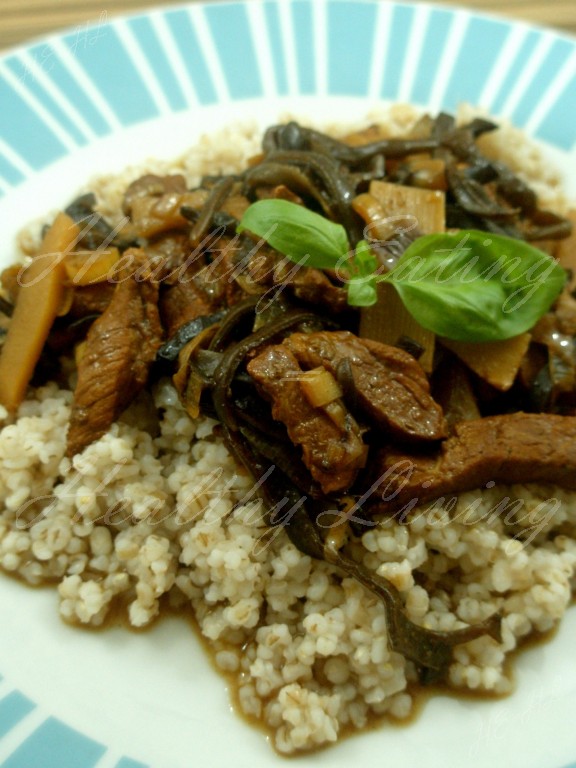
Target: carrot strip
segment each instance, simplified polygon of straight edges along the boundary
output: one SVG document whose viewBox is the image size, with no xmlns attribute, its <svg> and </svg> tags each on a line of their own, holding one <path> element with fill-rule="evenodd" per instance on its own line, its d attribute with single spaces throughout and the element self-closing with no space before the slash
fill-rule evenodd
<svg viewBox="0 0 576 768">
<path fill-rule="evenodd" d="M 75 286 L 84 286 L 104 282 L 109 279 L 120 257 L 119 248 L 111 247 L 94 251 L 79 251 L 66 255 L 64 262 L 68 284 Z"/>
<path fill-rule="evenodd" d="M 68 215 L 60 212 L 44 237 L 39 252 L 30 264 L 19 275 L 20 288 L 6 338 L 0 354 L 0 403 L 14 413 L 22 401 L 55 318 L 61 309 L 64 296 L 64 286 L 65 270 L 63 264 L 63 256 L 78 240 L 79 228 Z"/>
</svg>

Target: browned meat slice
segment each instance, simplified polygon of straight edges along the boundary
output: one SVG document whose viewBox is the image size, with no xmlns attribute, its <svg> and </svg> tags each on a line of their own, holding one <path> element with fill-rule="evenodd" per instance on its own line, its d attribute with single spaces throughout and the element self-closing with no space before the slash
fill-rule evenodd
<svg viewBox="0 0 576 768">
<path fill-rule="evenodd" d="M 145 249 L 152 266 L 152 270 L 156 280 L 163 281 L 171 278 L 174 273 L 177 277 L 183 264 L 188 264 L 193 260 L 200 261 L 201 257 L 194 252 L 190 244 L 187 231 L 166 231 L 147 243 Z"/>
<path fill-rule="evenodd" d="M 271 288 L 270 292 L 265 293 L 263 301 L 269 300 L 286 288 L 290 289 L 296 296 L 304 301 L 335 313 L 340 313 L 349 308 L 346 291 L 343 286 L 335 285 L 322 270 L 296 265 L 269 248 L 259 246 L 252 255 L 247 266 L 246 273 L 253 282 Z"/>
<path fill-rule="evenodd" d="M 303 372 L 294 356 L 284 345 L 269 346 L 248 364 L 248 371 L 262 391 L 271 399 L 273 417 L 286 425 L 291 441 L 302 448 L 304 462 L 325 493 L 347 490 L 353 482 L 358 471 L 365 463 L 367 450 L 362 440 L 359 428 L 354 419 L 337 400 L 324 407 L 315 407 L 309 402 L 302 389 L 300 380 Z"/>
<path fill-rule="evenodd" d="M 471 381 L 469 370 L 456 356 L 447 352 L 436 372 L 432 380 L 432 388 L 435 399 L 442 408 L 447 423 L 451 431 L 460 421 L 478 419 L 481 415 Z"/>
<path fill-rule="evenodd" d="M 236 239 L 216 233 L 218 237 L 209 244 L 209 261 L 204 268 L 200 270 L 196 279 L 199 286 L 210 296 L 215 299 L 222 299 L 226 306 L 231 306 L 247 294 L 241 284 L 237 281 L 239 276 L 243 273 L 244 265 L 238 261 L 239 251 Z"/>
<path fill-rule="evenodd" d="M 413 357 L 401 349 L 359 337 L 347 331 L 309 333 L 294 333 L 284 342 L 304 367 L 313 367 L 322 365 L 341 380 L 343 374 L 348 377 L 358 406 L 370 420 L 388 433 L 403 440 L 438 440 L 446 436 L 447 428 L 440 406 L 433 400 L 425 373 Z"/>
<path fill-rule="evenodd" d="M 118 283 L 111 301 L 106 310 L 92 325 L 86 339 L 86 345 L 78 366 L 78 383 L 75 391 L 68 436 L 67 454 L 72 457 L 103 435 L 147 382 L 150 368 L 162 339 L 162 334 L 157 305 L 158 287 L 129 276 Z"/>
<path fill-rule="evenodd" d="M 322 270 L 307 268 L 300 268 L 287 284 L 292 285 L 295 296 L 305 301 L 327 309 L 336 313 L 341 312 L 349 308 L 345 288 L 333 284 Z"/>
<path fill-rule="evenodd" d="M 181 326 L 201 316 L 212 314 L 221 304 L 217 296 L 211 295 L 196 284 L 194 278 L 187 278 L 186 280 L 162 287 L 160 295 L 160 313 L 167 338 L 171 338 Z"/>
<path fill-rule="evenodd" d="M 104 282 L 91 285 L 75 287 L 72 294 L 72 303 L 68 314 L 71 318 L 76 319 L 83 318 L 90 315 L 102 314 L 110 303 L 114 294 L 115 288 L 114 283 Z"/>
<path fill-rule="evenodd" d="M 546 482 L 576 490 L 576 418 L 545 414 L 515 413 L 462 422 L 455 428 L 455 434 L 444 442 L 439 451 L 431 455 L 411 455 L 391 449 L 384 449 L 375 460 L 374 478 L 375 488 L 370 507 L 373 512 L 391 513 L 445 496 L 485 487 L 498 482 L 509 483 Z"/>
<path fill-rule="evenodd" d="M 233 242 L 227 238 L 220 238 L 217 243 L 219 249 L 213 253 L 213 260 L 206 264 L 203 254 L 197 254 L 193 251 L 188 259 L 180 268 L 173 270 L 163 283 L 160 295 L 160 311 L 163 325 L 169 339 L 183 325 L 199 317 L 215 313 L 223 307 L 231 306 L 245 296 L 241 286 L 232 278 L 238 269 L 234 263 L 235 251 Z"/>
</svg>

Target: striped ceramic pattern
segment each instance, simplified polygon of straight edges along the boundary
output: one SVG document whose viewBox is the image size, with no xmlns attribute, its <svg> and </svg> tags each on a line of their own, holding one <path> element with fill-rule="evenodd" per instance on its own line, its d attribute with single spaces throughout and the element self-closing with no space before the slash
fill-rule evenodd
<svg viewBox="0 0 576 768">
<path fill-rule="evenodd" d="M 106 23 L 96 23 L 10 53 L 0 61 L 0 197 L 35 173 L 97 139 L 139 123 L 197 107 L 246 99 L 302 95 L 347 96 L 411 102 L 436 110 L 453 110 L 461 99 L 481 105 L 497 115 L 508 117 L 533 135 L 570 153 L 576 153 L 576 43 L 548 31 L 434 6 L 351 0 L 265 0 L 261 2 L 199 3 Z M 144 764 L 123 756 L 68 727 L 0 678 L 0 764 L 5 768 L 145 768 Z"/>
</svg>

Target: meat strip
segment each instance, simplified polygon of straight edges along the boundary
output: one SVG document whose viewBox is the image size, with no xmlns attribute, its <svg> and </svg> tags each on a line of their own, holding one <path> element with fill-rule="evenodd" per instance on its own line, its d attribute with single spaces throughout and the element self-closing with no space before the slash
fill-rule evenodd
<svg viewBox="0 0 576 768">
<path fill-rule="evenodd" d="M 147 383 L 150 367 L 163 338 L 157 305 L 158 289 L 156 285 L 138 281 L 131 275 L 119 282 L 110 303 L 102 315 L 92 324 L 86 339 L 86 345 L 78 366 L 78 383 L 75 391 L 68 436 L 67 455 L 73 456 L 102 436 Z"/>
<path fill-rule="evenodd" d="M 163 326 L 166 332 L 166 337 L 171 338 L 176 333 L 178 329 L 187 323 L 199 317 L 214 313 L 221 305 L 220 297 L 213 297 L 192 279 L 171 284 L 161 288 L 159 307 Z"/>
<path fill-rule="evenodd" d="M 163 283 L 160 295 L 160 313 L 167 337 L 171 337 L 185 324 L 199 317 L 212 314 L 224 307 L 231 306 L 245 296 L 244 291 L 234 278 L 238 268 L 234 262 L 236 254 L 234 244 L 229 238 L 219 237 L 215 244 L 215 249 L 211 254 L 212 260 L 206 263 L 204 255 L 192 250 L 185 264 L 180 269 L 175 269 Z"/>
<path fill-rule="evenodd" d="M 283 344 L 268 347 L 248 363 L 248 371 L 261 391 L 272 401 L 272 414 L 275 419 L 283 422 L 293 443 L 302 449 L 304 462 L 325 494 L 348 489 L 366 462 L 367 449 L 362 440 L 360 430 L 354 419 L 343 407 L 341 403 L 336 403 L 337 412 L 342 418 L 334 419 L 325 408 L 312 406 L 303 393 L 299 381 L 302 371 L 294 356 Z"/>
<path fill-rule="evenodd" d="M 86 317 L 90 315 L 103 313 L 112 300 L 115 289 L 114 283 L 102 282 L 90 285 L 75 287 L 72 296 L 72 303 L 68 314 L 71 319 L 78 319 Z"/>
<path fill-rule="evenodd" d="M 517 483 L 540 482 L 549 483 L 576 490 L 576 418 L 547 414 L 520 414 L 500 415 L 462 422 L 456 426 L 454 435 L 443 442 L 439 450 L 429 455 L 412 455 L 390 448 L 382 449 L 375 458 L 373 480 L 374 493 L 369 503 L 370 513 L 391 513 L 446 496 L 484 487 L 497 483 Z"/>
<path fill-rule="evenodd" d="M 295 296 L 307 302 L 327 309 L 333 312 L 338 313 L 348 309 L 347 296 L 345 291 L 342 287 L 334 285 L 321 270 L 309 268 L 302 268 L 294 274 L 290 283 L 293 288 Z"/>
<path fill-rule="evenodd" d="M 304 368 L 322 365 L 339 379 L 342 365 L 346 365 L 352 379 L 353 395 L 359 409 L 369 421 L 395 438 L 412 441 L 433 441 L 441 439 L 447 435 L 447 427 L 440 406 L 432 399 L 426 375 L 416 360 L 402 349 L 359 337 L 348 331 L 322 331 L 310 334 L 300 333 L 293 334 L 283 342 Z"/>
</svg>

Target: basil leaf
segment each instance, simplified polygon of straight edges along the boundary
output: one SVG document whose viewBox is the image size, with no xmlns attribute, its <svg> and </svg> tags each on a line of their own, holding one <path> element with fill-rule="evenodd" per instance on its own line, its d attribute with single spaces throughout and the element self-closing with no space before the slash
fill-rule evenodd
<svg viewBox="0 0 576 768">
<path fill-rule="evenodd" d="M 345 228 L 302 206 L 288 201 L 277 199 L 268 199 L 255 202 L 247 208 L 237 228 L 238 233 L 247 230 L 265 240 L 275 249 L 295 263 L 320 269 L 335 269 L 341 261 L 348 257 L 349 244 Z"/>
<path fill-rule="evenodd" d="M 376 282 L 385 279 L 394 285 L 407 309 L 421 325 L 441 336 L 461 341 L 495 341 L 513 337 L 529 329 L 550 307 L 563 288 L 566 278 L 565 272 L 550 256 L 522 241 L 474 230 L 434 234 L 420 237 L 410 245 L 391 272 L 379 275 L 378 261 L 365 240 L 360 241 L 352 254 L 344 227 L 304 207 L 284 200 L 261 200 L 249 206 L 237 228 L 238 232 L 249 230 L 295 263 L 321 269 L 337 269 L 344 265 L 346 269 L 348 303 L 353 306 L 371 306 L 377 299 Z"/>
<path fill-rule="evenodd" d="M 354 266 L 358 274 L 363 277 L 372 276 L 380 266 L 377 258 L 372 251 L 369 243 L 365 240 L 360 240 L 356 246 L 354 257 Z"/>
<path fill-rule="evenodd" d="M 347 284 L 347 300 L 349 305 L 359 307 L 366 307 L 374 305 L 377 301 L 377 289 L 375 276 L 369 277 L 351 278 Z"/>
<path fill-rule="evenodd" d="M 566 280 L 566 273 L 551 257 L 525 242 L 476 230 L 464 230 L 454 233 L 442 233 L 420 237 L 409 246 L 392 271 L 378 278 L 393 283 L 406 308 L 421 325 L 441 336 L 462 341 L 497 341 L 516 336 L 531 328 L 550 307 L 563 288 Z"/>
<path fill-rule="evenodd" d="M 356 246 L 352 261 L 348 266 L 353 273 L 346 278 L 347 288 L 347 300 L 349 305 L 359 307 L 366 307 L 371 306 L 377 302 L 376 271 L 378 267 L 378 261 L 366 240 L 360 240 Z"/>
</svg>

